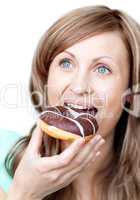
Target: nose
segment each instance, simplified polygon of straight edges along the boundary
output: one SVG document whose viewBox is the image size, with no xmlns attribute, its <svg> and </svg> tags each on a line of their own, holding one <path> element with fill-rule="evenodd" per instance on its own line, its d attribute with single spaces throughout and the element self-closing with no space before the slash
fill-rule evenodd
<svg viewBox="0 0 140 200">
<path fill-rule="evenodd" d="M 73 80 L 72 81 L 70 86 L 70 90 L 74 93 L 80 95 L 85 94 L 89 94 L 93 92 L 92 89 L 91 85 L 90 80 L 86 74 L 83 74 L 77 73 Z"/>
</svg>

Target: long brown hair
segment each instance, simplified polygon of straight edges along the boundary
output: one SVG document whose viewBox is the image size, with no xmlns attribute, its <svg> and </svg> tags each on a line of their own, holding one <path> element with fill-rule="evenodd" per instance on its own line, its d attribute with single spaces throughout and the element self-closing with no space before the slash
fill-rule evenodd
<svg viewBox="0 0 140 200">
<path fill-rule="evenodd" d="M 119 31 L 128 51 L 130 68 L 130 77 L 129 86 L 136 94 L 138 87 L 133 88 L 134 85 L 138 85 L 140 82 L 140 26 L 134 19 L 122 11 L 114 9 L 114 10 L 104 6 L 90 6 L 86 7 L 78 8 L 63 16 L 50 27 L 45 33 L 41 39 L 35 52 L 33 60 L 30 82 L 30 93 L 35 95 L 31 95 L 32 102 L 36 110 L 41 113 L 45 108 L 44 103 L 47 105 L 47 96 L 44 102 L 40 104 L 38 95 L 34 92 L 36 91 L 44 95 L 44 85 L 46 84 L 50 65 L 55 56 L 67 48 L 80 41 L 98 34 L 111 31 Z M 139 151 L 140 143 L 140 118 L 129 114 L 124 110 L 115 128 L 114 145 L 114 161 L 107 168 L 105 177 L 103 183 L 103 189 L 99 199 L 106 200 L 136 200 L 140 199 L 140 155 Z M 30 130 L 30 134 L 19 140 L 13 150 L 10 151 L 5 160 L 5 166 L 9 174 L 13 176 L 15 171 L 24 151 L 30 140 L 33 131 L 35 126 Z M 45 146 L 46 150 L 42 149 L 42 153 L 45 151 L 47 155 L 51 155 L 58 154 L 60 151 L 58 141 L 48 136 L 45 141 L 46 145 Z M 70 191 L 71 189 L 71 184 L 65 188 L 58 191 L 44 198 L 47 200 L 61 199 L 64 194 L 66 199 L 71 199 Z M 139 106 L 140 99 L 138 95 L 138 98 L 134 99 L 127 105 L 130 109 L 135 107 L 140 114 L 140 104 Z"/>
</svg>

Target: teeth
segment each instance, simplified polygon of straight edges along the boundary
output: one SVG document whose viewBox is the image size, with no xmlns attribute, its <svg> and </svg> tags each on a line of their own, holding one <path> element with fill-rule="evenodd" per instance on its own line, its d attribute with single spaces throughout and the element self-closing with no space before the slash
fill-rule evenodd
<svg viewBox="0 0 140 200">
<path fill-rule="evenodd" d="M 85 109 L 88 108 L 81 105 L 71 104 L 67 103 L 68 106 L 71 107 L 78 109 Z"/>
</svg>

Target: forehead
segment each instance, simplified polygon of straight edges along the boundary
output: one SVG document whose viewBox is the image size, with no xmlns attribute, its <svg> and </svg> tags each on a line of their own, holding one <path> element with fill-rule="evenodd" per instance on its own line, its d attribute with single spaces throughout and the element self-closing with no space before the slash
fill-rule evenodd
<svg viewBox="0 0 140 200">
<path fill-rule="evenodd" d="M 77 43 L 70 47 L 65 50 L 67 50 L 72 53 L 78 58 L 80 59 L 81 57 L 81 55 L 84 59 L 92 57 L 90 58 L 92 58 L 100 56 L 109 56 L 113 58 L 114 59 L 128 59 L 128 54 L 124 41 L 123 41 L 120 33 L 116 31 L 112 32 L 108 32 L 99 34 L 84 40 Z M 84 58 L 83 56 L 84 54 Z"/>
</svg>

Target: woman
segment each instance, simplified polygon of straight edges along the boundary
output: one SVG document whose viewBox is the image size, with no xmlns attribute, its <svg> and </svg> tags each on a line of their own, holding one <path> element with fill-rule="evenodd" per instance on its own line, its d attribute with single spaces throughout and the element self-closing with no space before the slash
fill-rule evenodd
<svg viewBox="0 0 140 200">
<path fill-rule="evenodd" d="M 48 136 L 45 147 L 43 144 L 43 134 L 39 127 L 35 125 L 32 129 L 30 135 L 25 137 L 19 141 L 14 149 L 7 157 L 5 164 L 10 175 L 14 177 L 12 184 L 8 193 L 8 199 L 44 199 L 48 199 L 87 200 L 138 200 L 140 197 L 140 155 L 139 151 L 140 139 L 140 117 L 139 95 L 136 99 L 134 94 L 138 94 L 140 79 L 140 28 L 138 23 L 125 13 L 118 10 L 113 10 L 107 7 L 101 6 L 90 6 L 77 9 L 67 14 L 57 21 L 44 35 L 38 46 L 33 62 L 30 85 L 30 90 L 33 104 L 39 113 L 45 109 L 47 105 L 62 105 L 69 102 L 73 106 L 77 104 L 83 105 L 84 100 L 90 99 L 90 105 L 94 105 L 98 109 L 97 118 L 99 125 L 98 135 L 86 144 L 83 139 L 77 140 L 70 145 L 68 142 L 58 141 Z M 129 87 L 132 91 L 134 95 L 124 95 L 127 91 Z M 47 152 L 48 157 L 44 157 L 44 152 Z M 9 163 L 12 158 L 12 163 L 9 167 Z"/>
</svg>

